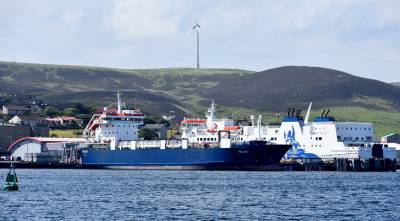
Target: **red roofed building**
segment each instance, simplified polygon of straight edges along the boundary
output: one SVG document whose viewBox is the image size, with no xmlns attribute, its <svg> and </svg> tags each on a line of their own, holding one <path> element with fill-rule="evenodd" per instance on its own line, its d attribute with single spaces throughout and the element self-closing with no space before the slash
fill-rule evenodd
<svg viewBox="0 0 400 221">
<path fill-rule="evenodd" d="M 49 126 L 81 126 L 83 122 L 79 119 L 74 117 L 62 116 L 60 117 L 50 118 L 46 118 L 45 120 Z"/>
</svg>

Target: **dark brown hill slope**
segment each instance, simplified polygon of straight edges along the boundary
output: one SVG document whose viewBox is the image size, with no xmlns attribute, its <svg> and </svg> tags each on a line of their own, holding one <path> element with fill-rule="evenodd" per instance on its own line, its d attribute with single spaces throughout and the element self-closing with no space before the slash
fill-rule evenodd
<svg viewBox="0 0 400 221">
<path fill-rule="evenodd" d="M 400 82 L 392 82 L 391 84 L 395 86 L 400 87 Z"/>
<path fill-rule="evenodd" d="M 366 79 L 335 70 L 316 67 L 287 66 L 268 70 L 252 74 L 239 76 L 230 76 L 219 82 L 217 86 L 210 88 L 203 93 L 203 97 L 214 97 L 220 104 L 248 108 L 280 110 L 289 106 L 303 105 L 312 100 L 318 107 L 331 106 L 359 106 L 377 109 L 389 109 L 400 106 L 400 88 L 376 80 Z"/>
</svg>

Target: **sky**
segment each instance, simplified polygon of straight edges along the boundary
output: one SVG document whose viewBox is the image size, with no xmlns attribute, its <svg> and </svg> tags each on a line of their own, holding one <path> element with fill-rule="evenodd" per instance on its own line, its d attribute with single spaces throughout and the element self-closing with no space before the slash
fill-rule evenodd
<svg viewBox="0 0 400 221">
<path fill-rule="evenodd" d="M 0 60 L 21 62 L 131 68 L 195 67 L 196 61 L 196 34 L 192 28 L 196 19 L 200 25 L 200 66 L 206 68 L 235 68 L 259 71 L 287 65 L 316 66 L 331 68 L 347 72 L 359 76 L 389 82 L 400 81 L 400 0 L 284 0 L 108 0 L 88 0 L 82 1 L 60 0 L 0 0 Z"/>
</svg>

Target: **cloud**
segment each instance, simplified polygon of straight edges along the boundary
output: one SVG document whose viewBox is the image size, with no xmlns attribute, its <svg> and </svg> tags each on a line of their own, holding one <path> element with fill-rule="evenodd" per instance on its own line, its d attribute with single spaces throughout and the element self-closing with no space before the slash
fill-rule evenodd
<svg viewBox="0 0 400 221">
<path fill-rule="evenodd" d="M 382 0 L 376 2 L 378 10 L 380 13 L 379 19 L 382 24 L 393 24 L 400 25 L 400 1 L 398 0 Z"/>
<path fill-rule="evenodd" d="M 332 11 L 342 11 L 348 8 L 352 5 L 357 1 L 337 0 L 302 1 L 298 0 L 296 1 L 281 1 L 274 4 L 270 6 L 271 15 L 276 21 L 280 29 L 290 31 L 303 30 L 310 27 L 319 22 L 321 18 L 326 17 L 328 14 L 331 15 Z M 339 18 L 340 13 L 335 15 Z"/>
<path fill-rule="evenodd" d="M 112 11 L 110 15 L 105 18 L 105 26 L 107 30 L 115 32 L 117 36 L 124 39 L 137 38 L 149 38 L 170 37 L 176 35 L 178 30 L 179 9 L 179 5 L 176 1 L 170 0 L 157 1 L 153 0 L 115 0 L 113 3 Z"/>
<path fill-rule="evenodd" d="M 62 18 L 65 23 L 69 25 L 74 25 L 78 24 L 81 20 L 83 16 L 83 13 L 81 11 L 77 10 L 67 10 L 62 14 Z"/>
<path fill-rule="evenodd" d="M 254 21 L 255 18 L 253 12 L 252 14 L 252 10 L 246 7 L 241 7 L 243 8 L 223 8 L 218 11 L 218 13 L 222 18 L 225 23 L 230 26 L 240 27 L 241 26 L 247 25 Z"/>
</svg>

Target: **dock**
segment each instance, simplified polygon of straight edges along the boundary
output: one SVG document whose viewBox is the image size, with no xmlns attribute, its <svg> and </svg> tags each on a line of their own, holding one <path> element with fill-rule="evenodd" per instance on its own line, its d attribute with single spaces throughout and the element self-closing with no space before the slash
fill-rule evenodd
<svg viewBox="0 0 400 221">
<path fill-rule="evenodd" d="M 82 165 L 78 163 L 64 163 L 44 162 L 32 162 L 14 161 L 0 161 L 0 168 L 9 168 L 12 163 L 17 168 L 42 169 L 78 169 L 82 168 Z"/>
<path fill-rule="evenodd" d="M 358 172 L 396 172 L 396 169 L 400 166 L 396 164 L 396 160 L 387 159 L 381 158 L 372 158 L 364 160 L 357 159 L 337 158 L 339 159 L 326 160 L 328 161 L 306 159 L 292 160 L 287 160 L 281 161 L 281 165 L 285 171 L 325 171 Z"/>
</svg>

